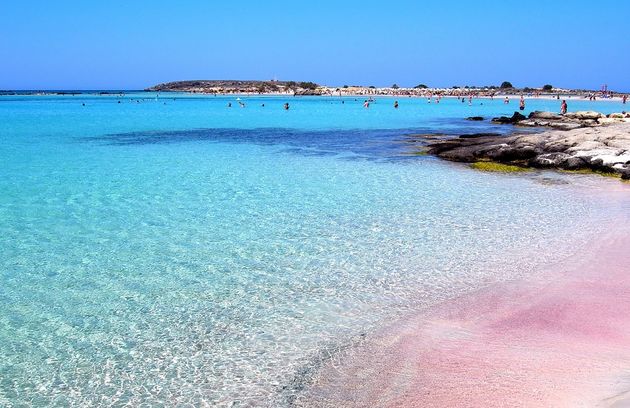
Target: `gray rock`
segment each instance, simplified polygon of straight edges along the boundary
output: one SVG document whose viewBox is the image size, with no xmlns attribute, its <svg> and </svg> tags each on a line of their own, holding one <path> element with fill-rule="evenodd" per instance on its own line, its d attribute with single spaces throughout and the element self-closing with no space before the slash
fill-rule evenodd
<svg viewBox="0 0 630 408">
<path fill-rule="evenodd" d="M 556 120 L 561 120 L 563 117 L 560 115 L 555 113 L 543 111 L 534 111 L 529 114 L 528 118 L 531 119 L 537 119 Z"/>
<path fill-rule="evenodd" d="M 605 117 L 605 115 L 598 112 L 592 111 L 577 111 L 579 112 L 574 112 L 565 114 L 566 117 L 568 117 L 582 120 L 587 119 L 599 119 L 597 118 Z"/>
<path fill-rule="evenodd" d="M 555 129 L 562 130 L 571 130 L 580 128 L 585 126 L 583 124 L 575 122 L 551 122 L 550 121 L 549 126 Z"/>
<path fill-rule="evenodd" d="M 630 179 L 630 123 L 615 123 L 607 126 L 585 127 L 579 124 L 553 120 L 567 127 L 578 126 L 578 128 L 565 130 L 550 130 L 535 134 L 505 136 L 497 135 L 484 135 L 472 138 L 460 138 L 442 141 L 428 145 L 428 153 L 449 160 L 456 161 L 471 162 L 483 159 L 505 163 L 547 168 L 577 169 L 589 169 L 616 173 L 626 179 Z M 594 119 L 586 120 L 595 122 Z"/>
</svg>

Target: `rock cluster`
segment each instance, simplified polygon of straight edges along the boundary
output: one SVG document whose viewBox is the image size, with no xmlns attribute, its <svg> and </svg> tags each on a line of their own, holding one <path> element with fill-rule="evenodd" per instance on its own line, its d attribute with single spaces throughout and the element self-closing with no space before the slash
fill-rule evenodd
<svg viewBox="0 0 630 408">
<path fill-rule="evenodd" d="M 526 117 L 516 111 L 512 117 L 505 117 L 493 118 L 491 122 L 502 124 L 512 124 L 517 126 L 536 127 L 549 127 L 561 130 L 568 130 L 617 123 L 630 122 L 630 113 L 614 113 L 607 115 L 598 112 L 588 111 L 571 112 L 562 115 L 550 112 L 538 111 L 533 111 Z"/>
<path fill-rule="evenodd" d="M 630 179 L 630 119 L 626 123 L 616 123 L 606 126 L 582 125 L 578 128 L 570 130 L 550 130 L 536 134 L 523 134 L 507 136 L 490 135 L 472 138 L 464 137 L 436 142 L 428 145 L 428 153 L 450 161 L 471 162 L 483 160 L 541 168 L 554 168 L 572 170 L 588 169 L 595 171 L 614 173 L 625 179 Z M 579 121 L 599 121 L 603 119 L 624 120 L 629 118 L 595 116 L 596 112 L 574 116 Z M 545 115 L 537 114 L 531 120 L 542 121 L 553 121 L 551 114 L 545 113 Z"/>
</svg>

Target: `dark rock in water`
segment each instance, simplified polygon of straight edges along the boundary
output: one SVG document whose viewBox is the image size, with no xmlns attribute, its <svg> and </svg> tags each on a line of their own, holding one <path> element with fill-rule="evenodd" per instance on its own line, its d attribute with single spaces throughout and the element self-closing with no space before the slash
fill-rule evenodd
<svg viewBox="0 0 630 408">
<path fill-rule="evenodd" d="M 527 119 L 526 117 L 518 112 L 514 112 L 514 114 L 510 117 L 502 116 L 497 118 L 493 118 L 492 121 L 493 123 L 506 124 L 514 124 L 519 122 L 520 121 Z"/>
<path fill-rule="evenodd" d="M 578 170 L 585 167 L 587 163 L 586 162 L 583 158 L 579 157 L 569 157 L 566 161 L 564 167 L 565 169 L 570 170 Z"/>
<path fill-rule="evenodd" d="M 466 120 L 473 121 L 483 121 L 484 119 L 483 117 L 479 116 L 473 116 L 466 118 Z"/>
<path fill-rule="evenodd" d="M 517 122 L 526 119 L 526 117 L 520 113 L 515 111 L 511 119 L 515 122 Z"/>
</svg>

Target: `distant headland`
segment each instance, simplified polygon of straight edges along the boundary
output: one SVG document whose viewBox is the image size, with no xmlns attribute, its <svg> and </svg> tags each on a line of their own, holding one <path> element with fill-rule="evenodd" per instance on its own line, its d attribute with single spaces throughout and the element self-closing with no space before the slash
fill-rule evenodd
<svg viewBox="0 0 630 408">
<path fill-rule="evenodd" d="M 313 82 L 282 81 L 272 80 L 267 81 L 255 80 L 184 80 L 164 83 L 156 85 L 144 90 L 147 91 L 174 92 L 206 93 L 211 94 L 247 93 L 270 94 L 323 95 L 323 87 Z"/>
</svg>

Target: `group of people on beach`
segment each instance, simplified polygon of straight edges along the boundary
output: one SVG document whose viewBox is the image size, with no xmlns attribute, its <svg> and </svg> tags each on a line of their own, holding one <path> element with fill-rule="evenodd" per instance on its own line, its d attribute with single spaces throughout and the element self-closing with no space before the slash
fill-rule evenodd
<svg viewBox="0 0 630 408">
<path fill-rule="evenodd" d="M 560 106 L 560 114 L 564 115 L 567 113 L 568 107 L 567 103 L 565 99 L 563 99 Z M 525 99 L 522 94 L 519 101 L 519 110 L 524 111 L 525 109 Z M 365 100 L 363 104 L 363 108 L 369 108 L 371 100 Z M 399 101 L 395 100 L 393 106 L 395 109 L 399 109 Z M 627 95 L 623 95 L 622 99 L 622 103 L 625 104 L 627 103 Z M 289 104 L 288 102 L 283 105 L 284 110 L 289 110 Z M 504 104 L 509 104 L 509 98 L 507 95 L 504 100 Z M 238 101 L 240 107 L 244 108 L 246 104 L 241 101 Z M 472 96 L 468 96 L 469 105 L 472 105 Z M 435 97 L 436 103 L 439 103 L 440 97 Z M 232 103 L 228 101 L 227 107 L 232 107 Z M 465 97 L 461 97 L 462 104 L 465 102 Z M 431 97 L 429 97 L 427 102 L 431 103 Z M 260 106 L 264 107 L 266 105 L 264 103 Z M 344 102 L 342 99 L 342 105 Z"/>
</svg>

